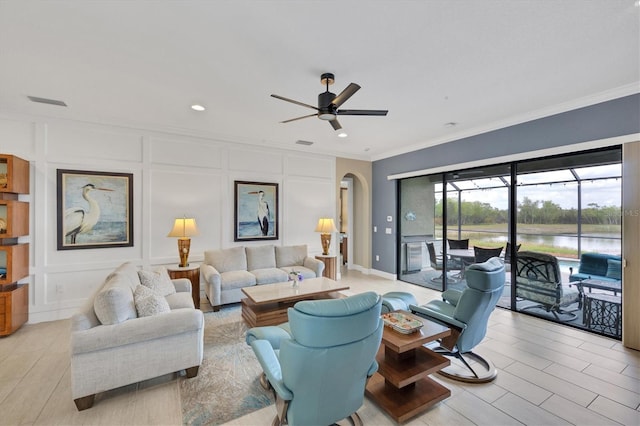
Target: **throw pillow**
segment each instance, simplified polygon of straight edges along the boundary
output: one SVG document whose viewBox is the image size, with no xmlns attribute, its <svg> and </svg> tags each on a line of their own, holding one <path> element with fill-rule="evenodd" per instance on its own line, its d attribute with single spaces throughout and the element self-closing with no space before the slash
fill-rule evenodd
<svg viewBox="0 0 640 426">
<path fill-rule="evenodd" d="M 110 286 L 108 282 L 106 286 L 96 296 L 94 300 L 94 311 L 101 324 L 106 325 L 118 324 L 130 319 L 136 318 L 136 313 L 134 305 L 133 295 L 131 289 L 127 286 L 120 286 L 116 285 Z"/>
<path fill-rule="evenodd" d="M 153 290 L 164 297 L 176 293 L 175 287 L 170 278 L 165 267 L 160 267 L 152 271 L 141 270 L 137 272 L 140 279 L 141 284 Z"/>
<path fill-rule="evenodd" d="M 608 266 L 606 276 L 613 279 L 622 280 L 622 275 L 621 277 L 622 272 L 621 261 L 616 260 L 612 259 L 608 259 L 607 262 Z"/>
<path fill-rule="evenodd" d="M 147 287 L 139 284 L 134 291 L 134 299 L 138 317 L 142 317 L 151 316 L 163 313 L 170 312 L 170 306 L 164 297 Z"/>
</svg>

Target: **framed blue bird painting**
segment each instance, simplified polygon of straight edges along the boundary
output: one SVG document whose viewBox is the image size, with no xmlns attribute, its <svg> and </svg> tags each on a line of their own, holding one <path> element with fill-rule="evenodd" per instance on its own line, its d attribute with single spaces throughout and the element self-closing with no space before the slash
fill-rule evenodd
<svg viewBox="0 0 640 426">
<path fill-rule="evenodd" d="M 256 182 L 234 181 L 234 194 L 235 206 L 234 221 L 235 225 L 234 234 L 234 241 L 271 240 L 278 240 L 278 183 L 264 183 Z"/>
<path fill-rule="evenodd" d="M 93 248 L 122 247 L 133 246 L 133 174 L 123 173 L 57 169 L 57 236 L 58 250 Z"/>
</svg>

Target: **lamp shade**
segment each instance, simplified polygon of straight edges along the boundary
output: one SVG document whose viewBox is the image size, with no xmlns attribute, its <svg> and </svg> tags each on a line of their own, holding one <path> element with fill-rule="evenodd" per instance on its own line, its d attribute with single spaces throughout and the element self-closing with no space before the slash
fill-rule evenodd
<svg viewBox="0 0 640 426">
<path fill-rule="evenodd" d="M 168 237 L 176 237 L 181 238 L 194 236 L 198 235 L 199 232 L 194 218 L 185 218 L 176 218 L 174 224 L 173 229 L 169 232 Z"/>
<path fill-rule="evenodd" d="M 337 229 L 332 218 L 320 218 L 316 227 L 315 232 L 318 232 L 326 234 L 331 233 L 337 232 Z"/>
</svg>

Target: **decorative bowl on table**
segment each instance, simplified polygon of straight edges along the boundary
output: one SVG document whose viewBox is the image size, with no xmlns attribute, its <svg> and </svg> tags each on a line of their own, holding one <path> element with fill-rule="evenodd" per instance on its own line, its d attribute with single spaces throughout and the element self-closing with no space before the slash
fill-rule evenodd
<svg viewBox="0 0 640 426">
<path fill-rule="evenodd" d="M 403 334 L 409 334 L 413 333 L 417 331 L 423 326 L 422 322 L 412 318 L 400 312 L 391 312 L 380 315 L 385 325 Z"/>
</svg>

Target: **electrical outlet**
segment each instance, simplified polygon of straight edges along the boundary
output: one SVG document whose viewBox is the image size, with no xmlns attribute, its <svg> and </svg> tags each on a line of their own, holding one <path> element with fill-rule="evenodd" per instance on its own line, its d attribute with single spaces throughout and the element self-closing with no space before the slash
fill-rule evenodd
<svg viewBox="0 0 640 426">
<path fill-rule="evenodd" d="M 385 231 L 386 234 L 392 234 L 392 228 L 386 228 Z"/>
<path fill-rule="evenodd" d="M 392 216 L 387 216 L 387 222 L 392 222 L 393 219 Z"/>
<path fill-rule="evenodd" d="M 376 255 L 375 257 L 376 261 L 379 261 L 380 259 L 379 255 Z"/>
<path fill-rule="evenodd" d="M 64 286 L 62 284 L 58 283 L 56 285 L 56 292 L 60 294 L 64 293 Z"/>
</svg>

